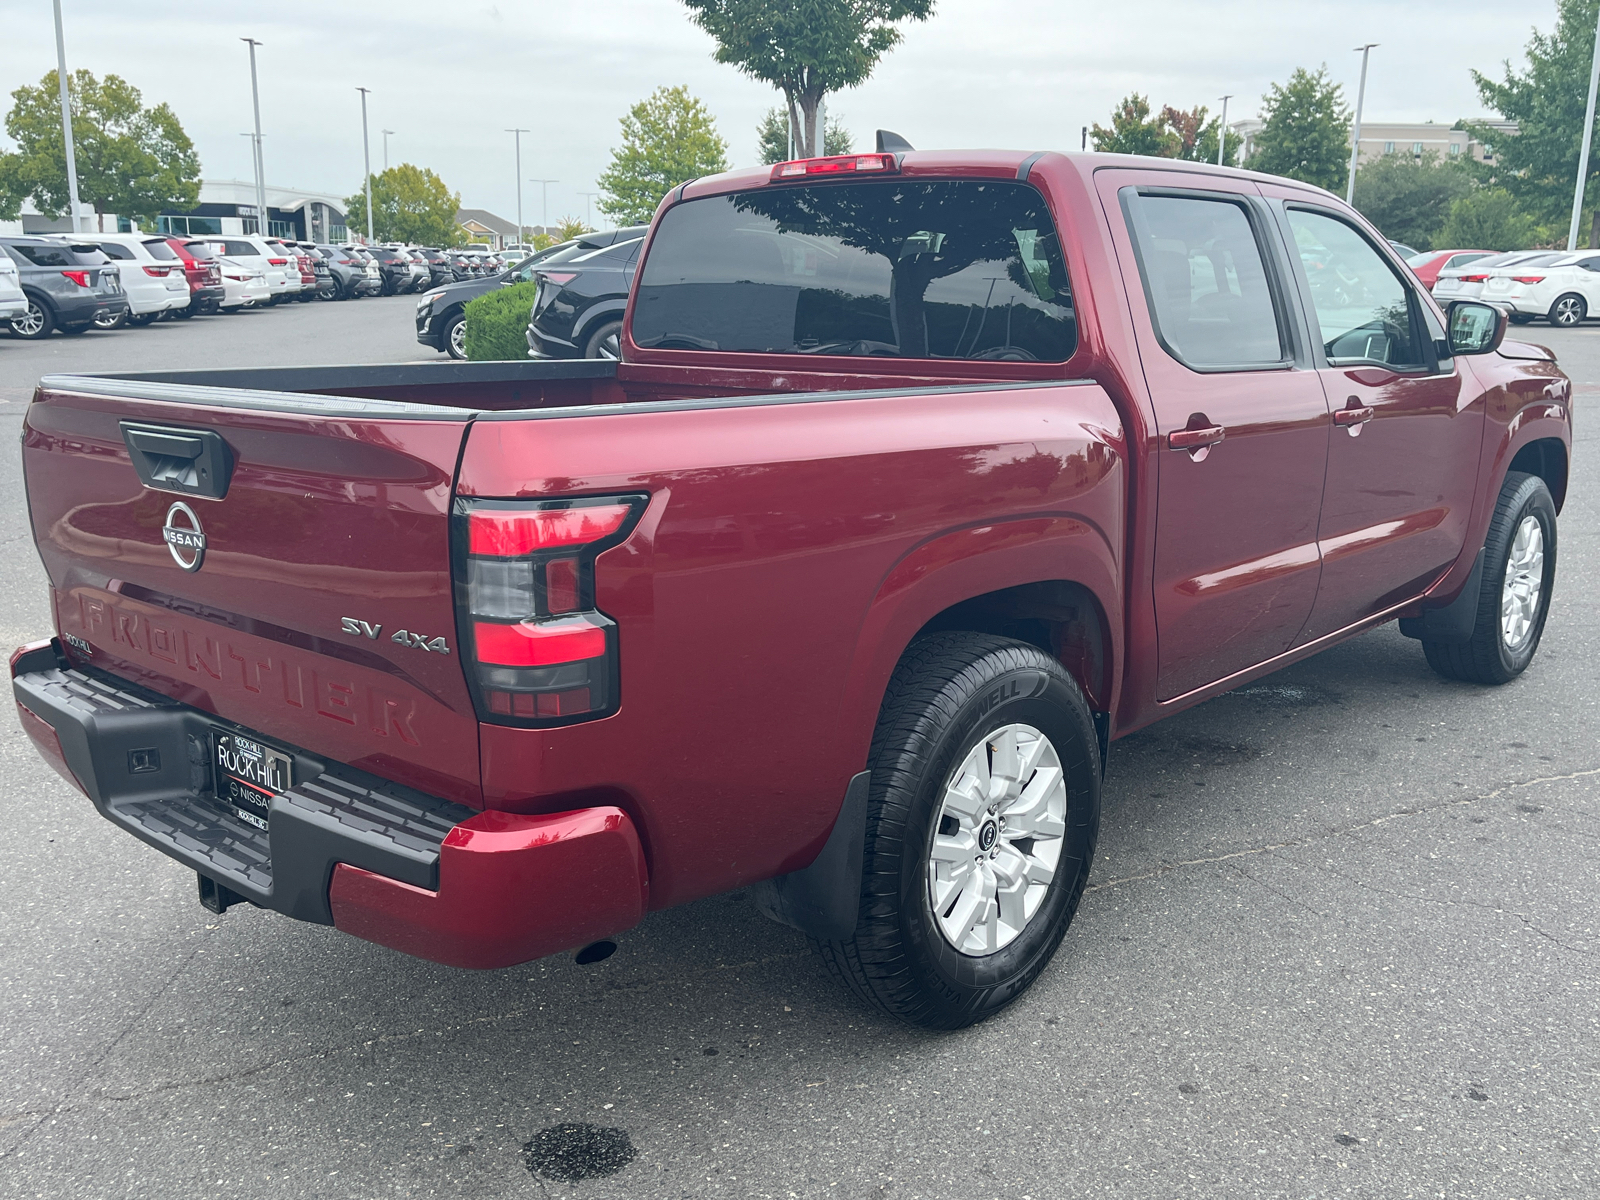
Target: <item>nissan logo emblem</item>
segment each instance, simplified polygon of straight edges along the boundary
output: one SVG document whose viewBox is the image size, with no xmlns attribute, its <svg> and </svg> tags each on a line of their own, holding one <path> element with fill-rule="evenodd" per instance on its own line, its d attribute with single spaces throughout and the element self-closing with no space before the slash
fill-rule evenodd
<svg viewBox="0 0 1600 1200">
<path fill-rule="evenodd" d="M 174 502 L 168 510 L 162 530 L 163 538 L 174 561 L 186 571 L 197 571 L 203 562 L 206 546 L 206 539 L 200 522 L 194 511 L 184 502 Z"/>
</svg>

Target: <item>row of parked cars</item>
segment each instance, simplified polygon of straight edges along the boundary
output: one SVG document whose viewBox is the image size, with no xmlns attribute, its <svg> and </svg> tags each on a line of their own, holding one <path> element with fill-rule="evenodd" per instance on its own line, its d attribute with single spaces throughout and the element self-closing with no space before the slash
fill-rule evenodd
<svg viewBox="0 0 1600 1200">
<path fill-rule="evenodd" d="M 436 287 L 418 298 L 416 313 L 417 341 L 459 359 L 465 357 L 465 307 L 470 301 L 497 288 L 525 282 L 538 283 L 531 305 L 527 336 L 530 358 L 615 358 L 619 356 L 622 319 L 647 226 L 631 226 L 613 230 L 592 232 L 534 253 L 492 276 Z"/>
<path fill-rule="evenodd" d="M 493 278 L 505 269 L 505 260 L 483 248 L 441 251 L 415 247 L 328 245 L 249 235 L 170 237 L 146 232 L 0 237 L 0 326 L 25 339 L 46 338 L 55 330 L 67 335 L 236 310 L 318 299 L 339 300 L 417 290 L 445 282 Z"/>
<path fill-rule="evenodd" d="M 1504 253 L 1475 252 L 1438 270 L 1431 289 L 1442 305 L 1455 300 L 1481 300 L 1508 310 L 1512 322 L 1525 325 L 1542 317 L 1557 327 L 1576 327 L 1592 314 L 1600 314 L 1600 250 L 1575 251 L 1527 251 Z"/>
</svg>

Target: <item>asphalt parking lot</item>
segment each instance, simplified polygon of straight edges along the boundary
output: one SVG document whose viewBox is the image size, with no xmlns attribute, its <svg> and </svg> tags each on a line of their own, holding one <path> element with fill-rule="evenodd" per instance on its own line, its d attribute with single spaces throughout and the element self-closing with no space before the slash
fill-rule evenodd
<svg viewBox="0 0 1600 1200">
<path fill-rule="evenodd" d="M 39 761 L 8 711 L 0 728 L 0 914 L 0 1194 L 22 1197 L 890 1197 L 902 1198 L 1579 1197 L 1600 1193 L 1600 629 L 1600 501 L 1590 409 L 1600 395 L 1600 327 L 1513 331 L 1554 347 L 1577 384 L 1578 437 L 1549 626 L 1533 668 L 1505 689 L 1445 683 L 1428 670 L 1419 647 L 1388 626 L 1118 743 L 1111 754 L 1099 855 L 1078 919 L 1039 985 L 999 1019 L 953 1036 L 909 1032 L 862 1007 L 835 986 L 797 933 L 765 921 L 739 893 L 652 915 L 604 963 L 580 968 L 567 956 L 491 973 L 460 973 L 245 906 L 218 918 L 197 905 L 193 875 L 111 827 Z M 0 537 L 8 551 L 0 594 L 0 632 L 11 646 L 49 630 L 44 578 L 29 538 L 15 443 L 29 389 L 42 371 L 435 359 L 412 340 L 409 297 L 273 311 L 29 344 L 0 336 Z M 616 1172 L 570 1183 L 532 1173 L 543 1131 L 572 1123 L 617 1130 L 589 1159 Z"/>
</svg>

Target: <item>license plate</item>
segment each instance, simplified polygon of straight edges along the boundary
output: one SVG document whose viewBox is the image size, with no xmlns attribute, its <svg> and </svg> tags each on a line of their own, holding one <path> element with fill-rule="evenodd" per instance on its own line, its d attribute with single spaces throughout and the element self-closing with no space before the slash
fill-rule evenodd
<svg viewBox="0 0 1600 1200">
<path fill-rule="evenodd" d="M 292 758 L 285 753 L 253 739 L 234 734 L 219 734 L 214 737 L 215 788 L 218 801 L 246 823 L 263 830 L 268 829 L 268 816 L 271 799 L 292 786 Z"/>
</svg>

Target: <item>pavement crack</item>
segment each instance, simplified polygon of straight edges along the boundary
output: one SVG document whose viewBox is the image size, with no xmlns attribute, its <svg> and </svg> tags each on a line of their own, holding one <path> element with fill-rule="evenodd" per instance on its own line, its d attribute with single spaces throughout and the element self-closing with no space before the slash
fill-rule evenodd
<svg viewBox="0 0 1600 1200">
<path fill-rule="evenodd" d="M 1574 772 L 1515 781 L 1476 796 L 1455 798 L 1399 810 L 1374 818 L 1273 843 L 1220 854 L 1172 861 L 1158 865 L 1151 870 L 1090 885 L 1083 890 L 1086 894 L 1156 878 L 1182 868 L 1228 862 L 1287 849 L 1293 849 L 1371 829 L 1397 820 L 1470 805 L 1495 798 L 1524 788 L 1591 777 L 1600 776 L 1600 766 Z"/>
</svg>

